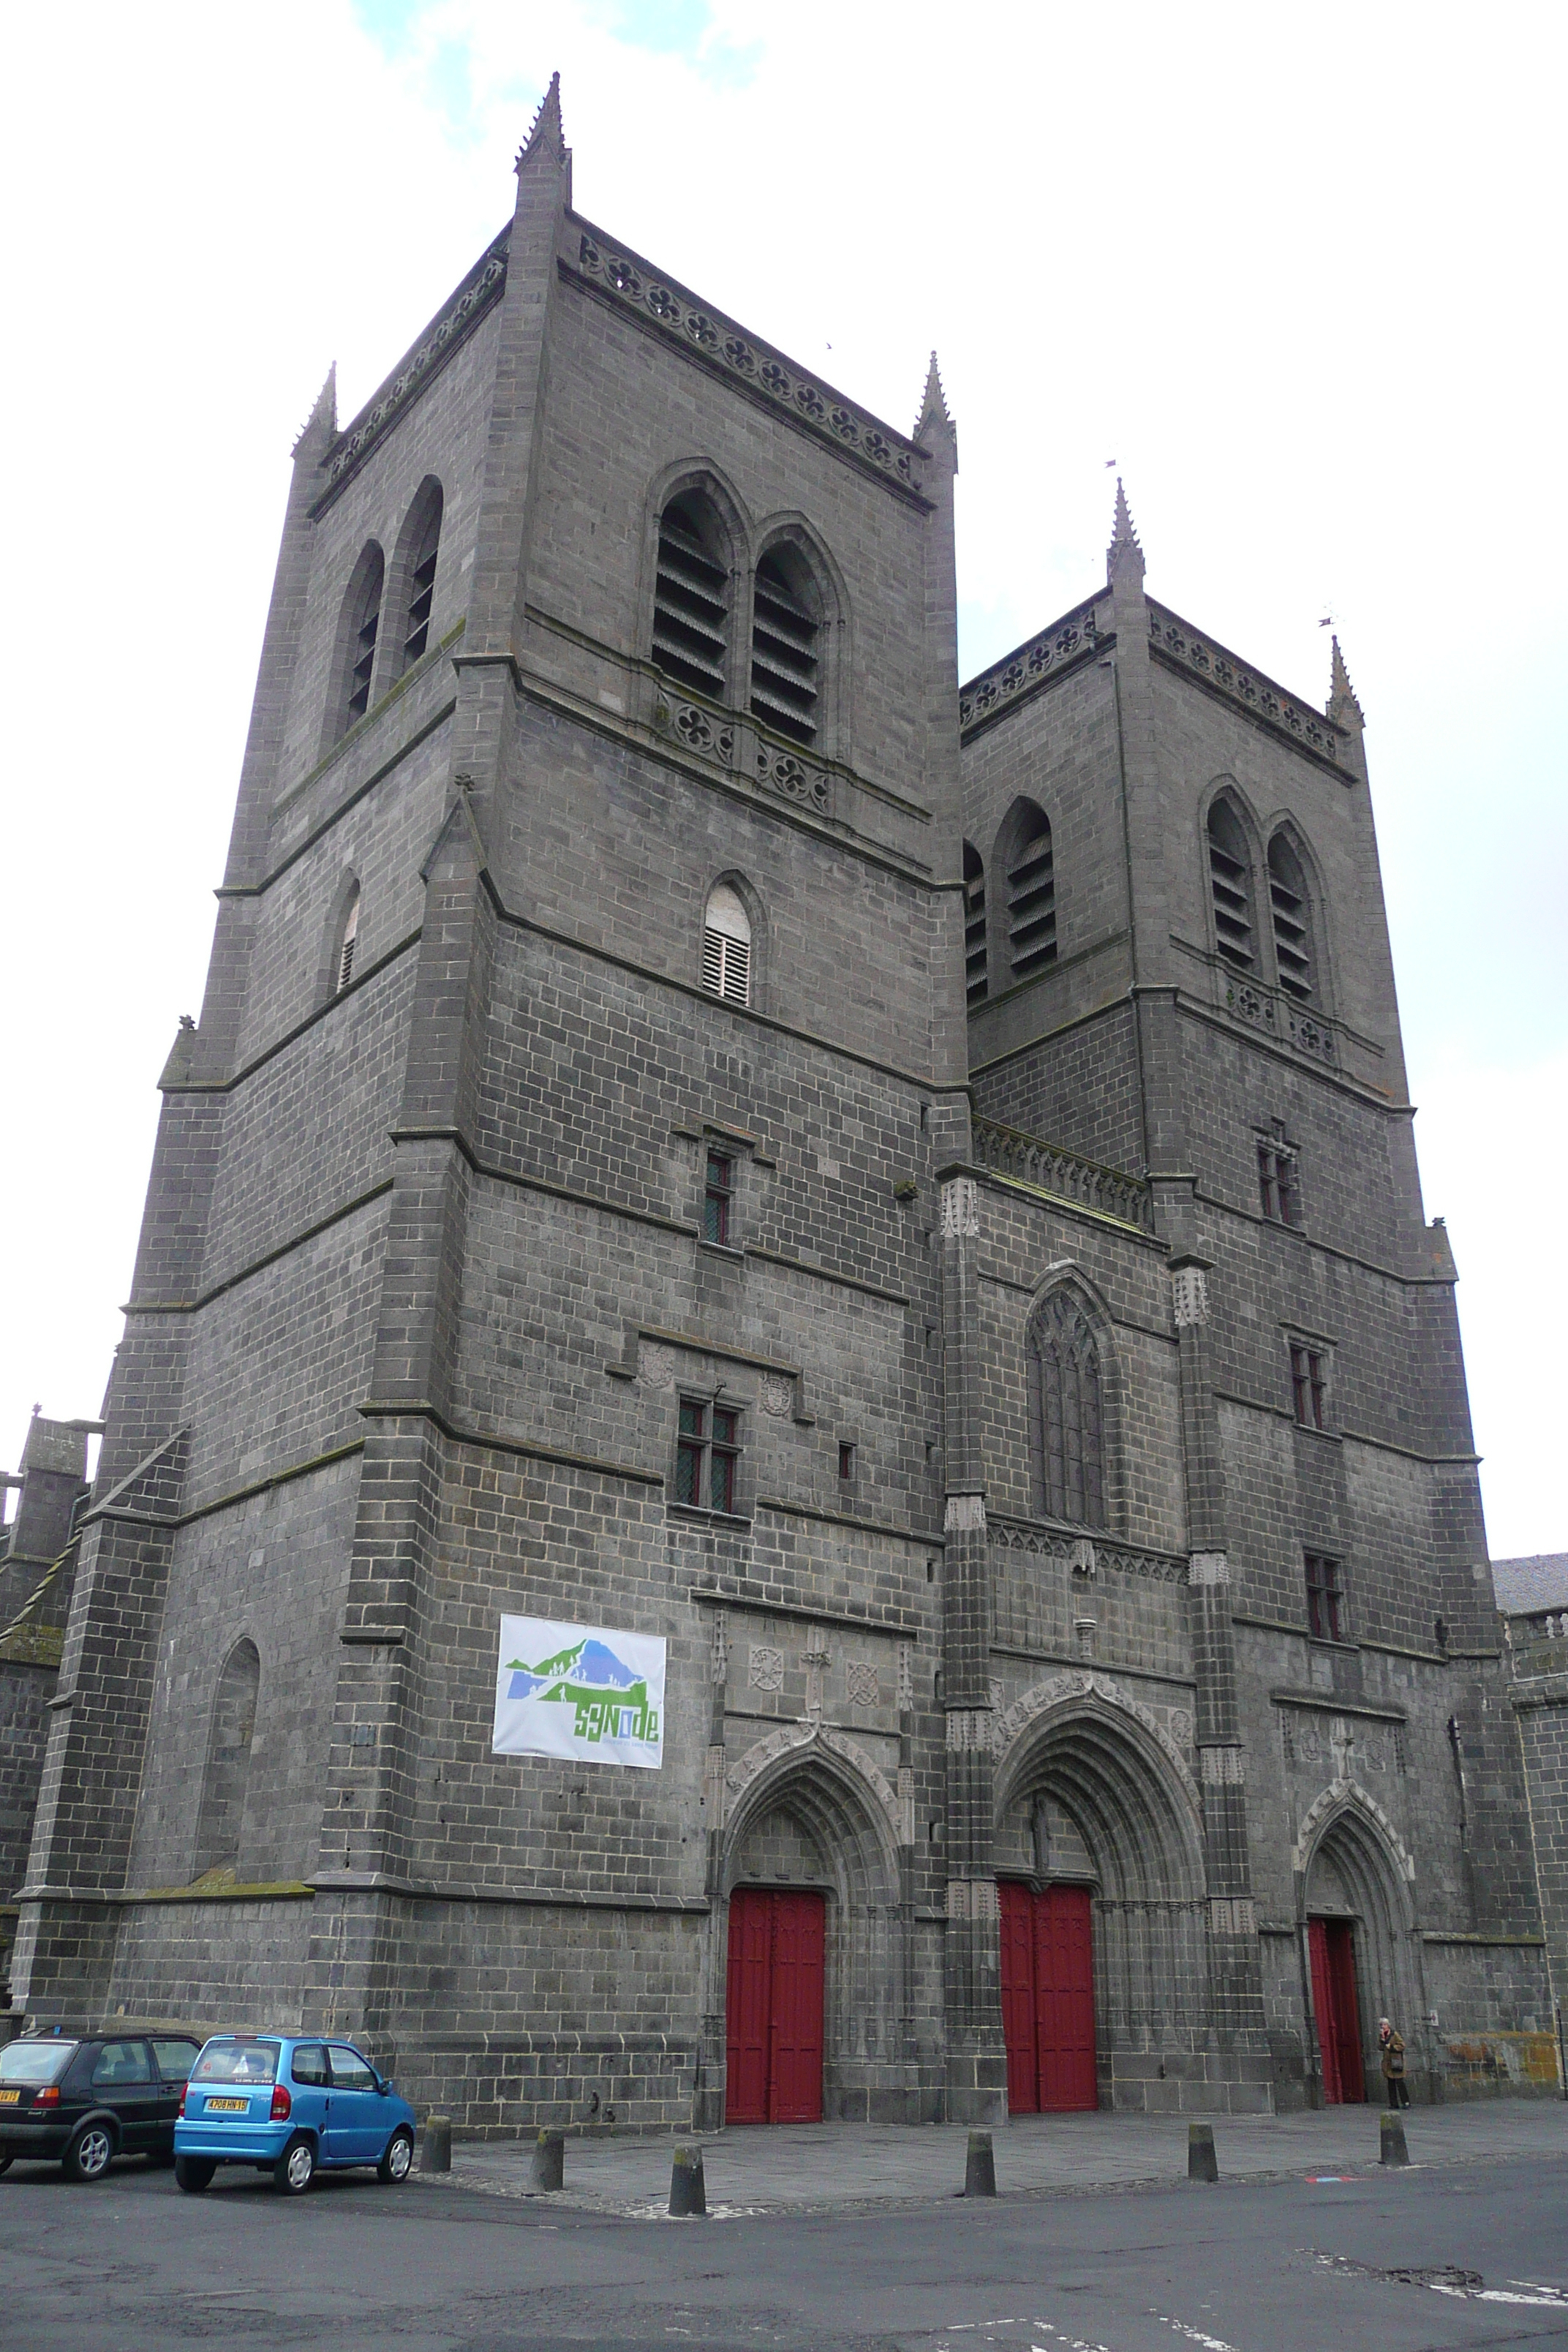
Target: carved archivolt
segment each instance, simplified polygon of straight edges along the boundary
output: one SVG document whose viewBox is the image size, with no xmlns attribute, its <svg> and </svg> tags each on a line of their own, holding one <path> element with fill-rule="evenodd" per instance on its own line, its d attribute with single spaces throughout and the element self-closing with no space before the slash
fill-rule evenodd
<svg viewBox="0 0 1568 2352">
<path fill-rule="evenodd" d="M 1182 1787 L 1195 1815 L 1202 1819 L 1202 1801 L 1188 1766 L 1178 1747 L 1154 1714 L 1105 1674 L 1067 1672 L 1033 1685 L 996 1723 L 994 1737 L 998 1758 L 997 1782 L 999 1790 L 1008 1778 L 1005 1761 L 1041 1717 L 1057 1711 L 1081 1710 L 1097 1703 L 1132 1718 L 1155 1744 Z"/>
<path fill-rule="evenodd" d="M 896 1852 L 903 1838 L 904 1811 L 894 1790 L 868 1752 L 849 1735 L 816 1721 L 783 1725 L 755 1743 L 736 1759 L 726 1774 L 724 1785 L 727 1818 L 731 1823 L 764 1779 L 784 1780 L 787 1767 L 823 1753 L 831 1756 L 860 1790 L 868 1813 L 885 1832 L 892 1852 L 889 1861 L 896 1869 Z"/>
<path fill-rule="evenodd" d="M 1321 1793 L 1300 1822 L 1292 1859 L 1295 1872 L 1305 1873 L 1321 1832 L 1333 1814 L 1346 1811 L 1363 1812 L 1381 1832 L 1405 1882 L 1414 1882 L 1416 1867 L 1387 1812 L 1357 1780 L 1337 1780 Z"/>
</svg>

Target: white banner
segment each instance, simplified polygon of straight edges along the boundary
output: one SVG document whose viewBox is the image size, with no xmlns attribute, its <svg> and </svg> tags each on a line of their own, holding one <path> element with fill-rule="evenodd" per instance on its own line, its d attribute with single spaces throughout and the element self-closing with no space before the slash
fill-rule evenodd
<svg viewBox="0 0 1568 2352">
<path fill-rule="evenodd" d="M 664 1638 L 508 1615 L 501 1616 L 492 1753 L 530 1754 L 589 1762 L 658 1769 L 662 1761 L 666 1645 Z"/>
</svg>

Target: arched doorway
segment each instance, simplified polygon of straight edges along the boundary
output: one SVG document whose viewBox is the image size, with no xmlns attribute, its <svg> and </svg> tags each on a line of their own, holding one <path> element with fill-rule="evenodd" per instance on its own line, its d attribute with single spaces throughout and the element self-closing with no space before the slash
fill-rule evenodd
<svg viewBox="0 0 1568 2352">
<path fill-rule="evenodd" d="M 1200 2047 L 1208 1978 L 1198 1801 L 1181 1758 L 1150 1716 L 1100 1678 L 1064 1676 L 1035 1687 L 1003 1717 L 996 1801 L 1004 2019 L 1011 2109 L 1019 2113 L 1145 2101 L 1150 2059 L 1189 2054 Z"/>
<path fill-rule="evenodd" d="M 724 1995 L 725 2120 L 731 2123 L 904 2119 L 908 2094 L 905 1934 L 891 1791 L 845 1735 L 825 1731 L 775 1745 L 742 1761 L 729 1783 L 736 1797 L 725 1836 L 723 1944 L 719 1955 Z"/>
<path fill-rule="evenodd" d="M 1357 2103 L 1378 2093 L 1376 2021 L 1384 2014 L 1399 2021 L 1408 2041 L 1418 2009 L 1418 1990 L 1407 1952 L 1409 1916 L 1406 1870 L 1370 1799 L 1354 1788 L 1321 1798 L 1303 1831 L 1307 1864 L 1300 1876 L 1304 1990 L 1317 2047 L 1321 2093 L 1325 2105 Z"/>
</svg>

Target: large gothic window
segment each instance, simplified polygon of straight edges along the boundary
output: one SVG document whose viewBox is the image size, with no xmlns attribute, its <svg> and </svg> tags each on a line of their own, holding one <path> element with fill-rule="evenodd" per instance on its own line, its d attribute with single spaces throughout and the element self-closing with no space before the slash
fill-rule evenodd
<svg viewBox="0 0 1568 2352">
<path fill-rule="evenodd" d="M 241 1640 L 230 1654 L 219 1678 L 213 1713 L 211 1738 L 198 1825 L 195 1877 L 216 1869 L 237 1870 L 239 1859 L 260 1675 L 258 1652 L 249 1640 Z"/>
<path fill-rule="evenodd" d="M 1103 1388 L 1099 1347 L 1092 1328 L 1079 1301 L 1068 1291 L 1056 1291 L 1043 1305 L 1031 1324 L 1028 1360 L 1037 1510 L 1044 1516 L 1093 1528 L 1106 1527 Z"/>
</svg>

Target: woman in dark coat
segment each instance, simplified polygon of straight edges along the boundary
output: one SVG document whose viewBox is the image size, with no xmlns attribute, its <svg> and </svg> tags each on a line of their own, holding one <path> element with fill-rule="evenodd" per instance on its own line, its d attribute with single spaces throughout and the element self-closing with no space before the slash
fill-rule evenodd
<svg viewBox="0 0 1568 2352">
<path fill-rule="evenodd" d="M 1409 2105 L 1407 2088 L 1405 2081 L 1405 2044 L 1403 2038 L 1394 2028 L 1389 2019 L 1385 2017 L 1379 2021 L 1378 2037 L 1381 2053 L 1381 2070 L 1387 2087 L 1387 2104 L 1391 2109 L 1404 2108 Z"/>
</svg>

